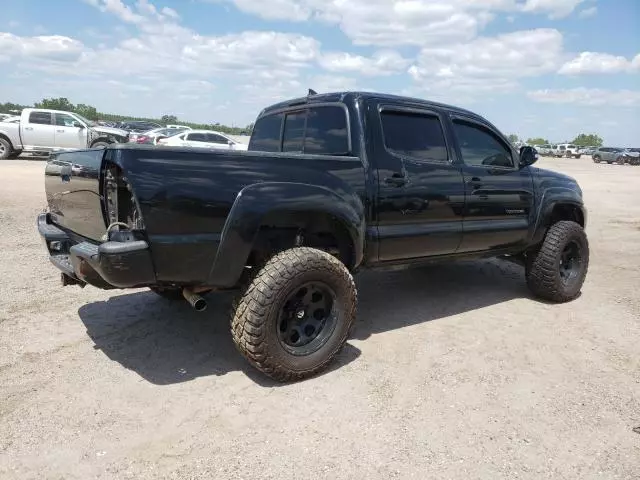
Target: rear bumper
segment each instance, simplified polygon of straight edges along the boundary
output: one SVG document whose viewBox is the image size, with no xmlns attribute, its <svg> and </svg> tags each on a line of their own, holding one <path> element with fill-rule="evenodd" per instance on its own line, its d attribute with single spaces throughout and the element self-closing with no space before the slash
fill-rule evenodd
<svg viewBox="0 0 640 480">
<path fill-rule="evenodd" d="M 108 241 L 97 245 L 86 241 L 75 242 L 68 234 L 52 223 L 47 213 L 41 213 L 37 219 L 38 232 L 44 240 L 49 253 L 51 262 L 63 273 L 79 282 L 89 284 L 102 289 L 143 287 L 157 283 L 149 246 L 146 241 L 140 240 L 125 242 Z"/>
</svg>

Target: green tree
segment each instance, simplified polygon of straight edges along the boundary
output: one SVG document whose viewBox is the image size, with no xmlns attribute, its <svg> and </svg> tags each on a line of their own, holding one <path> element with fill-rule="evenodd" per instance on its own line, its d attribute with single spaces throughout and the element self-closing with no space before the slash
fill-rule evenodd
<svg viewBox="0 0 640 480">
<path fill-rule="evenodd" d="M 166 125 L 167 124 L 175 124 L 178 122 L 178 118 L 174 115 L 163 115 L 161 118 L 161 122 Z"/>
<path fill-rule="evenodd" d="M 601 147 L 603 144 L 603 139 L 599 136 L 595 134 L 587 134 L 581 133 L 570 143 L 572 143 L 578 146 L 586 147 L 590 146 Z"/>
<path fill-rule="evenodd" d="M 74 112 L 88 119 L 93 120 L 97 120 L 99 117 L 98 113 L 95 107 L 88 105 L 83 104 L 79 104 L 75 106 Z"/>
<path fill-rule="evenodd" d="M 511 134 L 507 137 L 510 143 L 511 142 L 513 144 L 517 143 L 520 140 L 518 135 L 514 134 Z"/>
<path fill-rule="evenodd" d="M 51 109 L 55 110 L 70 111 L 74 111 L 75 107 L 67 98 L 61 97 L 59 98 L 46 98 L 39 102 L 35 103 L 35 108 Z"/>
<path fill-rule="evenodd" d="M 540 145 L 549 144 L 550 142 L 546 139 L 540 137 L 536 137 L 534 138 L 529 138 L 526 143 L 530 145 Z"/>
</svg>

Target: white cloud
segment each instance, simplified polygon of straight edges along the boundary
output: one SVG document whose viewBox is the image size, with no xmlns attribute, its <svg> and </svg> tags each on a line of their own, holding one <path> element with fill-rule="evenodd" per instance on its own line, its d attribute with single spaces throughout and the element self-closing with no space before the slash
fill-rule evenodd
<svg viewBox="0 0 640 480">
<path fill-rule="evenodd" d="M 582 18 L 587 18 L 596 15 L 597 11 L 597 7 L 596 6 L 592 6 L 583 10 L 579 13 L 579 17 Z"/>
<path fill-rule="evenodd" d="M 545 103 L 568 104 L 583 106 L 605 106 L 628 107 L 635 107 L 640 106 L 640 91 L 626 90 L 611 90 L 579 87 L 581 88 L 550 90 L 538 90 L 527 92 L 528 97 L 536 101 Z"/>
<path fill-rule="evenodd" d="M 405 45 L 438 45 L 444 42 L 471 40 L 482 28 L 493 19 L 496 13 L 516 13 L 546 14 L 552 18 L 562 18 L 572 13 L 584 0 L 312 0 L 270 0 L 267 7 L 265 0 L 207 0 L 216 3 L 233 3 L 239 10 L 270 20 L 306 21 L 315 20 L 337 25 L 355 44 L 388 46 Z"/>
<path fill-rule="evenodd" d="M 393 74 L 404 70 L 409 65 L 410 60 L 404 58 L 397 52 L 390 50 L 385 50 L 374 53 L 370 58 L 345 52 L 327 52 L 319 57 L 318 62 L 325 70 L 336 72 L 349 72 L 356 73 L 367 76 L 377 76 Z"/>
<path fill-rule="evenodd" d="M 562 35 L 555 29 L 539 29 L 515 32 L 495 37 L 481 37 L 467 43 L 462 43 L 444 47 L 423 49 L 420 54 L 416 63 L 410 67 L 408 71 L 415 81 L 419 83 L 446 88 L 457 88 L 461 90 L 493 90 L 500 91 L 515 88 L 517 78 L 535 76 L 557 70 L 562 54 Z"/>
<path fill-rule="evenodd" d="M 574 75 L 599 73 L 606 74 L 612 74 L 637 71 L 640 70 L 640 53 L 634 59 L 628 60 L 622 56 L 615 56 L 610 54 L 593 52 L 582 52 L 575 58 L 566 63 L 559 69 L 558 73 L 565 75 Z"/>
<path fill-rule="evenodd" d="M 0 33 L 0 51 L 2 55 L 8 58 L 18 58 L 22 57 L 41 58 L 58 61 L 73 61 L 78 59 L 84 50 L 84 45 L 77 40 L 64 36 L 55 35 L 51 36 L 44 36 L 22 37 L 7 33 Z"/>
<path fill-rule="evenodd" d="M 553 19 L 563 18 L 571 14 L 579 4 L 580 4 L 585 0 L 526 0 L 525 4 L 521 8 L 523 12 L 537 13 L 543 13 L 548 14 L 549 17 Z"/>
</svg>

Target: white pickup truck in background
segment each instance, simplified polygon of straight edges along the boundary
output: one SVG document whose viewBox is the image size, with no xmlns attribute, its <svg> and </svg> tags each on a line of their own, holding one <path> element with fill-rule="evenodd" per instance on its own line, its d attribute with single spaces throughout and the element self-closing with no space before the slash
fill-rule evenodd
<svg viewBox="0 0 640 480">
<path fill-rule="evenodd" d="M 0 121 L 0 160 L 8 158 L 16 158 L 23 152 L 48 155 L 51 151 L 70 150 L 90 148 L 100 148 L 112 143 L 124 143 L 128 141 L 129 132 L 120 129 L 100 126 L 89 120 L 75 113 L 55 110 L 28 108 L 22 111 L 19 122 L 13 123 Z"/>
</svg>

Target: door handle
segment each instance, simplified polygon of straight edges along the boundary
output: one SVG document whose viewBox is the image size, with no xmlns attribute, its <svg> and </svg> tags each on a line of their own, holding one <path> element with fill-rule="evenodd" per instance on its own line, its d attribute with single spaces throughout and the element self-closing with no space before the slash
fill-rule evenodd
<svg viewBox="0 0 640 480">
<path fill-rule="evenodd" d="M 398 187 L 404 186 L 407 182 L 407 180 L 402 174 L 396 173 L 389 177 L 385 177 L 384 181 L 386 184 Z"/>
<path fill-rule="evenodd" d="M 29 131 L 33 130 L 33 127 L 25 127 L 25 130 L 31 130 Z"/>
<path fill-rule="evenodd" d="M 482 186 L 482 180 L 478 177 L 473 177 L 467 181 L 467 184 L 470 186 L 474 188 L 478 188 Z"/>
<path fill-rule="evenodd" d="M 66 131 L 64 130 L 56 130 L 57 133 L 63 133 Z"/>
</svg>

